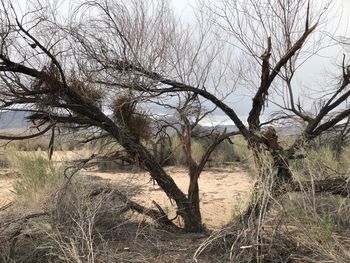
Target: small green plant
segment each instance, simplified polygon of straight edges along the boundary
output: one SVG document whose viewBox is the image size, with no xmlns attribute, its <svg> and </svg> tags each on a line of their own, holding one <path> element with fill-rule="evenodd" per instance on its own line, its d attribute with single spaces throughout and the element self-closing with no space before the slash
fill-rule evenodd
<svg viewBox="0 0 350 263">
<path fill-rule="evenodd" d="M 26 196 L 36 192 L 43 188 L 49 183 L 51 183 L 58 178 L 58 174 L 57 169 L 52 162 L 45 158 L 40 156 L 26 154 L 22 154 L 16 153 L 12 159 L 13 166 L 18 172 L 19 176 L 14 185 L 14 189 L 17 194 L 22 196 Z"/>
<path fill-rule="evenodd" d="M 322 179 L 327 178 L 333 176 L 337 176 L 341 173 L 346 172 L 346 166 L 341 163 L 336 159 L 334 151 L 328 146 L 324 146 L 317 149 L 312 149 L 304 150 L 301 154 L 305 156 L 305 158 L 299 159 L 291 163 L 291 168 L 295 177 L 300 180 L 310 180 L 310 178 L 317 179 Z"/>
<path fill-rule="evenodd" d="M 245 139 L 241 136 L 235 136 L 233 141 L 234 145 L 233 147 L 236 155 L 241 162 L 246 162 L 251 156 L 251 152 L 248 147 L 248 145 Z"/>
</svg>

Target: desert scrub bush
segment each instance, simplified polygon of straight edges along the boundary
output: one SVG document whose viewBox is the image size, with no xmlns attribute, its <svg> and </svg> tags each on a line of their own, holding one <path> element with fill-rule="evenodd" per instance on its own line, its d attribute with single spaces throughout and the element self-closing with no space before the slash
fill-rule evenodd
<svg viewBox="0 0 350 263">
<path fill-rule="evenodd" d="M 200 141 L 202 140 L 192 139 L 191 147 L 192 155 L 195 161 L 198 162 L 199 162 L 204 154 L 205 150 L 205 146 L 203 142 Z"/>
<path fill-rule="evenodd" d="M 347 169 L 346 166 L 337 159 L 333 150 L 330 147 L 326 146 L 318 149 L 310 149 L 301 151 L 303 156 L 304 154 L 304 158 L 291 162 L 291 170 L 293 171 L 294 177 L 300 180 L 304 180 L 305 179 L 310 180 L 310 178 L 315 179 L 320 179 L 332 176 L 338 176 L 341 174 L 345 173 Z"/>
<path fill-rule="evenodd" d="M 247 170 L 250 174 L 255 175 L 257 174 L 256 166 L 255 165 L 253 156 L 251 150 L 249 149 L 247 141 L 240 135 L 233 137 L 233 145 L 235 156 L 237 156 L 237 161 L 239 161 Z"/>
<path fill-rule="evenodd" d="M 218 146 L 212 154 L 212 158 L 215 163 L 222 164 L 226 162 L 230 162 L 239 161 L 240 159 L 236 153 L 235 148 L 234 150 L 234 145 L 229 142 L 230 141 L 225 140 Z"/>
<path fill-rule="evenodd" d="M 36 194 L 41 191 L 47 186 L 54 183 L 58 179 L 59 175 L 59 168 L 53 164 L 53 162 L 41 156 L 33 154 L 21 153 L 14 153 L 11 159 L 11 163 L 12 167 L 16 169 L 18 173 L 18 177 L 14 184 L 14 189 L 17 195 L 25 197 L 29 197 Z"/>
<path fill-rule="evenodd" d="M 242 145 L 232 145 L 229 141 L 224 141 L 218 145 L 212 154 L 210 159 L 213 163 L 218 164 L 222 164 L 226 162 L 240 161 L 246 158 L 250 155 L 249 149 L 246 147 L 247 152 L 244 152 L 246 144 L 242 137 Z M 172 158 L 175 165 L 186 165 L 186 157 L 183 151 L 182 144 L 178 136 L 174 136 L 170 139 L 172 140 L 171 145 Z M 207 147 L 210 145 L 211 141 L 210 139 L 198 139 L 192 138 L 191 145 L 192 155 L 195 161 L 199 162 L 205 152 Z M 239 150 L 235 150 L 237 146 Z"/>
<path fill-rule="evenodd" d="M 44 215 L 24 221 L 19 220 L 18 229 L 10 232 L 5 242 L 1 242 L 3 235 L 0 236 L 0 254 L 6 262 L 29 263 L 42 263 L 46 262 L 69 263 L 120 262 L 152 262 L 145 258 L 150 255 L 140 253 L 140 247 L 137 253 L 123 248 L 141 244 L 135 236 L 142 235 L 142 231 L 147 231 L 148 227 L 140 229 L 137 222 L 131 221 L 132 215 L 127 213 L 127 203 L 120 197 L 120 193 L 131 195 L 140 190 L 128 185 L 109 186 L 105 181 L 97 180 L 93 177 L 79 175 L 68 182 L 61 181 L 55 194 L 50 196 L 50 202 L 45 202 Z M 141 249 L 148 241 L 142 241 Z"/>
<path fill-rule="evenodd" d="M 181 166 L 186 164 L 186 158 L 182 148 L 182 145 L 179 137 L 175 135 L 171 137 L 171 145 L 172 157 L 174 161 L 175 165 Z"/>
<path fill-rule="evenodd" d="M 233 146 L 235 154 L 239 159 L 239 161 L 243 162 L 247 162 L 251 157 L 251 152 L 248 147 L 247 141 L 241 136 L 235 136 L 233 140 Z"/>
</svg>

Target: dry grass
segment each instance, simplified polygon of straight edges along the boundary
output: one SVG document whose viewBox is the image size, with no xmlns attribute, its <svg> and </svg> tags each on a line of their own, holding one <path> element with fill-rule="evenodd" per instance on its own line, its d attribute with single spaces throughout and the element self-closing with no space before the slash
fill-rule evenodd
<svg viewBox="0 0 350 263">
<path fill-rule="evenodd" d="M 350 201 L 346 198 L 324 194 L 316 194 L 311 191 L 287 194 L 276 200 L 270 197 L 271 187 L 274 176 L 270 158 L 266 157 L 265 170 L 266 177 L 257 194 L 249 198 L 236 194 L 237 201 L 235 205 L 230 201 L 232 210 L 229 214 L 234 216 L 229 224 L 212 232 L 210 236 L 203 234 L 189 234 L 171 233 L 161 229 L 147 218 L 125 211 L 126 205 L 119 197 L 117 193 L 121 192 L 143 204 L 150 205 L 152 200 L 160 201 L 162 192 L 150 183 L 148 175 L 143 173 L 95 173 L 104 179 L 84 173 L 67 185 L 64 179 L 58 175 L 56 180 L 44 180 L 36 198 L 27 193 L 26 198 L 17 198 L 17 203 L 5 210 L 0 211 L 0 262 L 140 262 L 221 262 L 350 262 L 350 243 L 348 226 L 350 225 Z M 292 166 L 294 175 L 299 181 L 320 179 L 348 173 L 347 158 L 343 155 L 340 160 L 335 159 L 329 148 L 317 151 L 305 151 L 306 158 L 298 161 Z M 205 221 L 207 212 L 222 218 L 225 213 L 218 210 L 214 195 L 218 193 L 219 203 L 224 203 L 219 194 L 224 195 L 225 189 L 232 194 L 232 189 L 238 189 L 241 184 L 228 186 L 234 178 L 223 176 L 223 169 L 203 172 L 200 183 L 207 196 L 201 195 Z M 248 221 L 242 225 L 239 216 L 249 203 L 257 200 L 263 208 L 257 220 Z M 187 180 L 186 171 L 172 167 L 167 170 L 185 192 Z M 96 188 L 107 185 L 116 190 L 95 195 L 91 194 Z M 243 143 L 240 155 L 247 157 L 248 163 L 250 158 Z M 213 191 L 206 190 L 206 183 L 211 185 Z M 35 166 L 28 165 L 25 169 L 30 170 Z M 47 172 L 47 169 L 41 169 L 41 173 Z M 149 200 L 144 199 L 140 196 L 147 196 Z M 270 209 L 265 205 L 271 203 Z M 28 187 L 28 191 L 36 187 Z"/>
<path fill-rule="evenodd" d="M 16 204 L 0 212 L 0 262 L 36 263 L 47 262 L 77 263 L 85 262 L 190 262 L 196 248 L 203 238 L 203 234 L 192 234 L 170 233 L 159 228 L 157 224 L 141 215 L 136 215 L 127 209 L 127 204 L 120 198 L 119 193 L 127 194 L 130 198 L 140 191 L 139 187 L 121 183 L 111 185 L 105 180 L 95 176 L 83 175 L 76 175 L 70 183 L 65 180 L 57 167 L 58 174 L 55 181 L 43 179 L 42 175 L 51 173 L 50 164 L 43 161 L 41 157 L 21 155 L 26 158 L 25 165 L 19 165 L 18 170 L 21 176 L 18 182 L 27 189 L 27 193 L 17 192 Z M 95 194 L 95 190 L 107 186 L 116 190 Z M 36 172 L 43 173 L 39 176 L 34 176 L 26 172 L 38 168 Z M 38 192 L 37 183 L 42 187 Z M 213 262 L 210 260 L 202 262 Z"/>
<path fill-rule="evenodd" d="M 107 183 L 103 180 L 98 180 L 85 176 L 75 181 L 63 190 L 63 188 L 45 200 L 46 206 L 37 210 L 32 207 L 26 210 L 18 211 L 16 206 L 2 212 L 0 226 L 0 262 L 34 262 L 62 262 L 66 263 L 87 262 L 191 262 L 192 255 L 199 243 L 205 236 L 201 234 L 189 234 L 171 233 L 158 228 L 156 224 L 150 223 L 148 219 L 142 217 L 135 217 L 133 213 L 124 211 L 126 204 L 119 198 L 117 193 L 121 191 L 131 195 L 138 189 L 132 189 L 128 186 L 119 185 L 116 192 L 108 192 L 92 196 L 93 190 Z M 214 262 L 205 259 L 201 262 Z"/>
<path fill-rule="evenodd" d="M 200 255 L 215 254 L 221 258 L 221 262 L 350 262 L 350 240 L 349 236 L 350 214 L 350 199 L 325 193 L 316 195 L 313 190 L 295 193 L 288 193 L 277 199 L 271 198 L 271 189 L 269 189 L 269 180 L 273 178 L 271 167 L 267 158 L 264 162 L 266 175 L 265 182 L 261 183 L 263 187 L 255 198 L 263 205 L 266 200 L 270 199 L 271 208 L 263 211 L 257 219 L 242 225 L 238 217 L 229 227 L 214 232 L 210 237 L 206 239 L 195 253 L 195 258 Z M 338 175 L 347 173 L 344 157 L 337 161 L 328 147 L 317 151 L 312 150 L 305 153 L 307 157 L 293 165 L 294 177 L 301 181 L 323 179 Z"/>
<path fill-rule="evenodd" d="M 285 197 L 283 209 L 276 209 L 274 217 L 270 219 L 263 234 L 268 242 L 269 248 L 266 252 L 265 258 L 269 258 L 278 257 L 285 261 L 288 259 L 309 262 L 350 262 L 350 243 L 348 227 L 350 223 L 350 219 L 349 214 L 350 204 L 349 200 L 339 197 L 324 194 L 315 198 L 311 193 L 294 193 Z"/>
</svg>

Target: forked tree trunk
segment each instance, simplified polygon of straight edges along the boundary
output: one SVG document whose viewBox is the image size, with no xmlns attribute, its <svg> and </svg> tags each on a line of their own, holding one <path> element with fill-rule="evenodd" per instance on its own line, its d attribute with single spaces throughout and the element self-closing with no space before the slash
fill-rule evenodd
<svg viewBox="0 0 350 263">
<path fill-rule="evenodd" d="M 152 177 L 167 195 L 167 196 L 175 201 L 177 206 L 177 214 L 184 220 L 184 230 L 187 232 L 202 232 L 203 230 L 199 208 L 198 182 L 194 181 L 191 192 L 188 197 L 180 190 L 174 181 L 165 171 L 153 155 L 141 144 L 134 141 L 131 137 L 126 134 L 124 134 L 120 131 L 114 130 L 111 132 L 114 136 L 117 139 L 130 155 L 137 159 L 137 163 L 148 171 Z"/>
<path fill-rule="evenodd" d="M 192 156 L 191 144 L 192 132 L 192 128 L 187 118 L 184 116 L 184 121 L 186 124 L 182 138 L 182 144 L 183 150 L 185 154 L 188 167 L 189 181 L 188 193 L 187 197 L 188 201 L 187 205 L 188 211 L 185 216 L 184 214 L 182 217 L 184 221 L 184 227 L 185 231 L 190 232 L 203 232 L 204 228 L 202 223 L 200 207 L 199 188 L 198 181 L 200 172 L 198 165 Z"/>
<path fill-rule="evenodd" d="M 190 181 L 188 190 L 188 194 L 189 208 L 191 212 L 191 218 L 185 219 L 189 222 L 187 222 L 187 226 L 190 227 L 190 232 L 202 232 L 204 229 L 202 222 L 201 214 L 200 209 L 199 186 L 198 181 L 199 178 L 197 174 L 198 170 L 198 169 L 197 165 L 192 164 L 190 167 L 189 172 Z M 185 223 L 185 229 L 186 227 L 186 221 Z"/>
</svg>

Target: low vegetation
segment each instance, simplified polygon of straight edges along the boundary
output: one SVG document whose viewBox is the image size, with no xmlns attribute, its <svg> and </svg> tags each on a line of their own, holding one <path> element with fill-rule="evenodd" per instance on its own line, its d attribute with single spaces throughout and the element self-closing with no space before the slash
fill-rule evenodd
<svg viewBox="0 0 350 263">
<path fill-rule="evenodd" d="M 107 181 L 88 175 L 76 175 L 68 181 L 63 175 L 63 169 L 52 162 L 41 156 L 22 154 L 16 155 L 12 164 L 18 175 L 14 187 L 16 194 L 16 199 L 13 205 L 5 210 L 1 211 L 0 230 L 0 262 L 21 262 L 25 263 L 56 262 L 74 263 L 87 262 L 162 262 L 176 262 L 184 257 L 191 260 L 191 254 L 178 256 L 184 247 L 183 242 L 190 243 L 187 238 L 202 238 L 202 235 L 187 237 L 163 230 L 154 222 L 149 221 L 147 217 L 134 215 L 132 204 L 126 200 L 125 196 L 131 197 L 139 190 L 129 185 L 109 185 Z M 168 251 L 169 242 L 178 243 Z M 195 247 L 192 243 L 192 251 L 195 252 Z M 174 260 L 168 261 L 168 257 Z"/>
<path fill-rule="evenodd" d="M 139 190 L 129 185 L 111 185 L 106 181 L 93 176 L 76 174 L 70 179 L 65 178 L 63 164 L 48 160 L 42 153 L 37 154 L 18 151 L 12 153 L 7 166 L 16 171 L 14 187 L 16 202 L 1 212 L 0 243 L 0 253 L 2 262 L 161 262 L 191 262 L 195 260 L 202 262 L 252 262 L 258 260 L 262 262 L 323 262 L 346 262 L 350 260 L 350 239 L 348 239 L 350 219 L 350 202 L 348 198 L 324 193 L 319 194 L 310 190 L 285 194 L 282 199 L 273 203 L 271 209 L 260 215 L 258 226 L 254 222 L 241 226 L 240 217 L 249 204 L 249 195 L 235 202 L 235 211 L 231 223 L 219 229 L 202 234 L 183 234 L 166 231 L 155 221 L 150 221 L 148 217 L 136 216 L 124 197 L 131 197 Z M 329 147 L 325 146 L 317 151 L 311 150 L 303 152 L 305 158 L 296 161 L 292 164 L 294 177 L 303 180 L 328 178 L 339 173 L 347 174 L 347 156 L 341 156 L 338 160 Z M 229 155 L 233 153 L 240 162 L 235 165 L 245 165 L 248 171 L 252 165 L 245 142 L 238 137 L 233 140 L 233 144 L 221 148 L 220 155 Z M 267 157 L 265 169 L 274 172 Z M 268 185 L 261 193 L 261 198 L 269 192 Z M 170 242 L 175 245 L 170 249 Z"/>
</svg>

